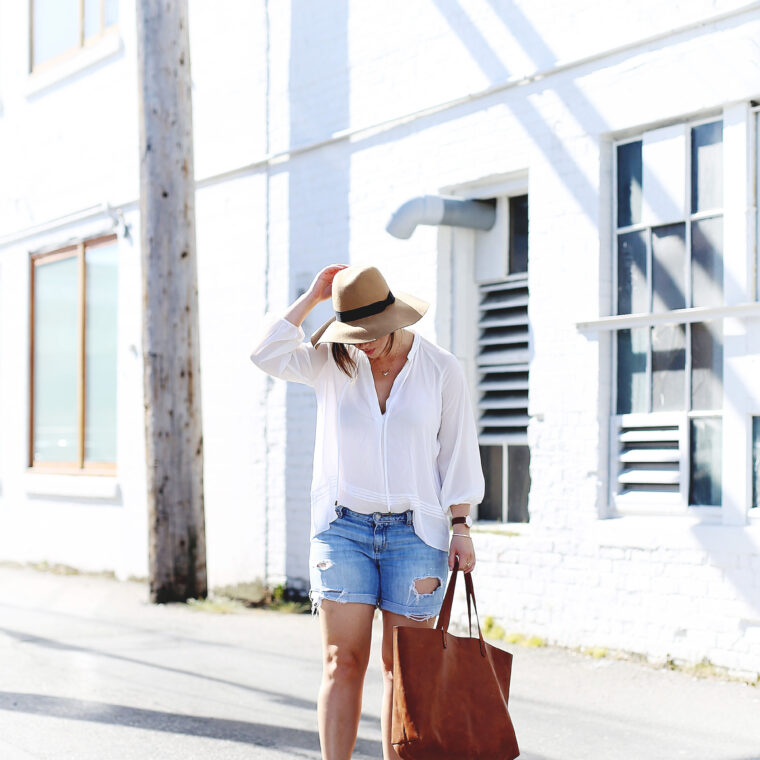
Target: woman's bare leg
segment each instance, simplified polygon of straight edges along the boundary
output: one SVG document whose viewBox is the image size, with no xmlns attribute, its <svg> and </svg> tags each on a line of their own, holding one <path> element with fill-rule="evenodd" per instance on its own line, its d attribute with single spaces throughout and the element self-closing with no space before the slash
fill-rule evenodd
<svg viewBox="0 0 760 760">
<path fill-rule="evenodd" d="M 384 760 L 400 760 L 400 757 L 391 744 L 392 693 L 393 685 L 393 627 L 397 625 L 430 628 L 435 624 L 435 617 L 422 621 L 413 620 L 402 615 L 383 610 L 383 629 L 382 652 L 383 674 L 383 699 L 381 721 L 383 756 Z"/>
<path fill-rule="evenodd" d="M 323 673 L 318 702 L 318 716 L 320 740 L 323 760 L 350 760 L 355 742 L 361 710 L 363 683 L 369 657 L 374 606 L 360 603 L 342 603 L 324 599 L 321 604 L 319 614 L 322 633 L 323 655 Z"/>
</svg>

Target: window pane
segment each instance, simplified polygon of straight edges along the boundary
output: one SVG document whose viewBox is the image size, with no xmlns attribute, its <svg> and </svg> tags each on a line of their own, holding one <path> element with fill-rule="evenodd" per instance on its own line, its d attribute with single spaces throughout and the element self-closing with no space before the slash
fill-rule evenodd
<svg viewBox="0 0 760 760">
<path fill-rule="evenodd" d="M 685 240 L 685 224 L 675 224 L 652 229 L 652 277 L 653 299 L 652 311 L 661 312 L 685 307 L 685 265 L 686 261 Z"/>
<path fill-rule="evenodd" d="M 477 514 L 479 520 L 488 520 L 503 521 L 503 453 L 504 447 L 500 445 L 487 446 L 481 444 L 480 449 L 481 463 L 485 481 L 485 494 L 483 502 L 479 505 Z"/>
<path fill-rule="evenodd" d="M 95 36 L 100 33 L 101 29 L 100 8 L 101 10 L 101 0 L 84 0 L 84 35 L 85 39 Z"/>
<path fill-rule="evenodd" d="M 117 246 L 115 242 L 86 250 L 86 355 L 85 360 L 86 382 L 85 443 L 85 461 L 116 462 L 117 323 L 118 277 Z"/>
<path fill-rule="evenodd" d="M 508 450 L 508 522 L 529 522 L 528 503 L 528 498 L 530 487 L 530 451 L 528 446 L 518 445 L 509 445 Z"/>
<path fill-rule="evenodd" d="M 692 159 L 691 182 L 692 212 L 723 207 L 723 167 L 722 144 L 722 121 L 718 121 L 694 127 L 691 131 L 692 138 L 691 161 Z"/>
<path fill-rule="evenodd" d="M 34 274 L 34 407 L 33 456 L 35 462 L 78 462 L 78 419 L 77 396 L 78 358 L 78 258 L 73 257 L 36 266 Z"/>
<path fill-rule="evenodd" d="M 723 243 L 723 221 L 720 217 L 697 221 L 692 224 L 692 306 L 708 306 L 723 305 L 723 257 L 722 253 Z"/>
<path fill-rule="evenodd" d="M 639 223 L 641 219 L 642 191 L 642 141 L 638 141 L 618 146 L 617 151 L 617 227 L 623 227 Z"/>
<path fill-rule="evenodd" d="M 33 7 L 33 64 L 37 65 L 79 45 L 79 0 L 34 0 Z"/>
<path fill-rule="evenodd" d="M 721 453 L 722 439 L 720 418 L 698 418 L 691 420 L 690 432 L 691 442 L 689 504 L 696 506 L 720 506 L 722 502 L 721 475 Z"/>
<path fill-rule="evenodd" d="M 118 0 L 105 0 L 105 7 L 104 11 L 105 17 L 105 27 L 112 26 L 118 22 Z"/>
<path fill-rule="evenodd" d="M 760 417 L 756 416 L 752 418 L 752 476 L 753 480 L 752 501 L 751 508 L 758 508 L 760 497 Z"/>
<path fill-rule="evenodd" d="M 528 266 L 528 195 L 513 197 L 509 199 L 509 251 L 510 255 L 509 268 L 509 273 L 527 272 Z"/>
<path fill-rule="evenodd" d="M 618 236 L 618 314 L 649 312 L 649 305 L 647 275 L 647 260 L 646 231 L 637 231 Z"/>
<path fill-rule="evenodd" d="M 648 349 L 648 328 L 637 328 L 632 330 L 620 330 L 617 334 L 617 414 L 625 414 L 635 412 L 647 412 L 647 400 L 646 370 Z"/>
<path fill-rule="evenodd" d="M 652 412 L 685 410 L 685 325 L 662 325 L 651 327 L 652 355 Z"/>
<path fill-rule="evenodd" d="M 722 408 L 722 378 L 723 364 L 722 325 L 720 321 L 709 323 L 695 323 L 691 325 L 692 377 L 691 400 L 691 410 L 714 410 Z"/>
</svg>

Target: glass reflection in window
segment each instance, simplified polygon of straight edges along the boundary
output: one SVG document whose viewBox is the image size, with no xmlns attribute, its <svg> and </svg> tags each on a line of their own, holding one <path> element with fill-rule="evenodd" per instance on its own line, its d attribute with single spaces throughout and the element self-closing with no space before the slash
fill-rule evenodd
<svg viewBox="0 0 760 760">
<path fill-rule="evenodd" d="M 641 313 L 649 311 L 649 288 L 647 278 L 647 235 L 645 231 L 636 231 L 625 234 L 621 234 L 618 238 L 618 314 Z"/>
<path fill-rule="evenodd" d="M 723 148 L 722 121 L 717 121 L 711 123 L 699 125 L 692 128 L 691 133 L 691 208 L 693 213 L 705 210 L 721 208 L 723 204 Z"/>
<path fill-rule="evenodd" d="M 692 419 L 690 425 L 690 441 L 691 445 L 689 497 L 689 504 L 693 506 L 721 506 L 722 500 L 721 470 L 722 456 L 722 427 L 720 418 L 705 417 Z"/>
<path fill-rule="evenodd" d="M 691 325 L 691 348 L 692 360 L 691 383 L 691 410 L 716 410 L 722 408 L 722 392 L 723 353 L 722 324 L 719 320 L 711 323 L 695 323 Z"/>
<path fill-rule="evenodd" d="M 685 224 L 680 223 L 652 229 L 652 312 L 662 312 L 686 307 L 686 282 L 685 273 L 686 265 Z"/>
<path fill-rule="evenodd" d="M 685 406 L 685 351 L 686 345 L 684 325 L 659 325 L 651 328 L 652 361 L 652 411 L 670 411 L 683 410 Z"/>
<path fill-rule="evenodd" d="M 641 219 L 642 197 L 642 141 L 638 141 L 618 146 L 617 151 L 617 224 L 618 228 L 640 223 Z"/>
<path fill-rule="evenodd" d="M 78 458 L 78 319 L 78 257 L 72 256 L 36 266 L 34 275 L 33 368 L 33 416 L 34 460 L 41 462 L 76 462 Z"/>
<path fill-rule="evenodd" d="M 617 414 L 623 414 L 647 411 L 647 357 L 649 349 L 648 342 L 648 329 L 644 327 L 630 330 L 620 330 L 617 334 L 617 362 L 618 368 L 617 377 L 618 381 L 617 394 Z"/>
</svg>

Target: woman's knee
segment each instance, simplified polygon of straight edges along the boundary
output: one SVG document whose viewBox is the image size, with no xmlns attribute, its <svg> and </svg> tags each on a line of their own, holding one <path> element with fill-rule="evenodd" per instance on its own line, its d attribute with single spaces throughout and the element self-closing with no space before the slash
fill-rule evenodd
<svg viewBox="0 0 760 760">
<path fill-rule="evenodd" d="M 323 658 L 323 672 L 325 677 L 332 681 L 339 682 L 355 681 L 363 679 L 367 667 L 368 653 L 360 652 L 350 647 L 335 645 L 326 646 Z"/>
</svg>

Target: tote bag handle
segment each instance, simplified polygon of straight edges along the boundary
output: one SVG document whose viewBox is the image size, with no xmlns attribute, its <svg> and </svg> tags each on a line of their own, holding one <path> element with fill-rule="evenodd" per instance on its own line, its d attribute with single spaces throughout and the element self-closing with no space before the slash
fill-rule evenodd
<svg viewBox="0 0 760 760">
<path fill-rule="evenodd" d="M 448 630 L 457 576 L 459 570 L 458 557 L 456 557 L 454 567 L 448 584 L 436 627 L 441 632 L 444 649 L 446 646 L 446 637 Z M 482 635 L 471 573 L 464 573 L 468 611 L 469 634 L 472 638 L 471 609 L 471 603 L 475 611 L 481 655 L 486 658 L 485 642 Z"/>
</svg>

